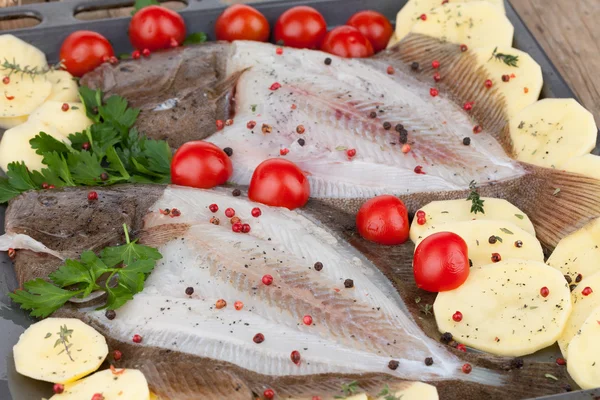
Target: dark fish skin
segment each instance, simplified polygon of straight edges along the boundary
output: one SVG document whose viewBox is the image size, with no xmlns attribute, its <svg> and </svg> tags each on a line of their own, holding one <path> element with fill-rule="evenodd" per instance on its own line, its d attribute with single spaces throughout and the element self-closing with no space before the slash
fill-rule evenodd
<svg viewBox="0 0 600 400">
<path fill-rule="evenodd" d="M 109 96 L 115 94 L 125 97 L 133 107 L 142 109 L 135 127 L 153 139 L 166 140 L 170 146 L 176 148 L 189 141 L 203 139 L 215 132 L 215 121 L 228 119 L 232 112 L 231 103 L 237 76 L 226 77 L 225 72 L 227 55 L 229 44 L 221 42 L 211 42 L 204 45 L 174 49 L 170 51 L 154 53 L 148 58 L 123 62 L 115 66 L 105 63 L 95 70 L 82 78 L 81 84 L 94 89 L 100 88 Z M 166 109 L 159 111 L 152 111 L 161 106 Z"/>
<path fill-rule="evenodd" d="M 242 72 L 226 78 L 225 73 L 229 44 L 216 42 L 153 54 L 149 59 L 129 61 L 115 66 L 106 63 L 82 79 L 83 84 L 101 88 L 109 94 L 119 94 L 130 100 L 133 106 L 142 108 L 138 128 L 152 138 L 167 140 L 173 148 L 191 140 L 201 140 L 216 132 L 215 121 L 232 115 L 231 102 L 236 81 Z M 506 199 L 527 214 L 535 226 L 538 238 L 547 250 L 554 248 L 561 239 L 600 215 L 600 181 L 575 174 L 523 164 L 528 173 L 517 179 L 493 182 L 477 182 L 481 195 Z M 430 84 L 432 72 L 431 61 L 436 59 L 452 74 L 438 84 L 460 105 L 474 100 L 478 105 L 472 113 L 473 119 L 500 142 L 508 155 L 514 155 L 507 126 L 506 102 L 495 89 L 490 90 L 472 82 L 484 82 L 488 77 L 482 68 L 473 68 L 478 65 L 473 53 L 461 51 L 458 45 L 443 42 L 421 35 L 412 34 L 394 47 L 378 54 L 375 61 L 365 58 L 364 63 L 375 65 L 383 60 L 400 72 L 409 73 Z M 401 197 L 411 214 L 430 201 L 467 198 L 469 191 L 423 192 Z M 367 199 L 357 198 L 330 198 L 320 201 L 354 214 Z M 183 100 L 168 111 L 152 111 L 157 105 L 175 97 Z M 416 61 L 421 65 L 417 73 L 407 66 Z"/>
<path fill-rule="evenodd" d="M 99 194 L 99 201 L 89 204 L 87 198 L 88 188 L 66 188 L 46 192 L 38 191 L 28 192 L 12 200 L 6 214 L 6 231 L 26 234 L 56 250 L 64 252 L 73 257 L 88 247 L 98 251 L 105 246 L 124 242 L 122 224 L 127 223 L 141 242 L 155 244 L 170 240 L 173 233 L 154 229 L 144 230 L 141 220 L 148 209 L 163 193 L 164 186 L 140 184 L 93 188 Z M 253 400 L 267 388 L 273 388 L 281 398 L 318 395 L 341 395 L 341 384 L 357 380 L 362 389 L 375 396 L 386 383 L 392 387 L 402 383 L 387 375 L 372 374 L 356 375 L 331 374 L 304 376 L 271 377 L 258 374 L 228 363 L 162 349 L 113 341 L 108 328 L 90 320 L 72 304 L 58 311 L 54 316 L 76 317 L 91 323 L 106 336 L 111 350 L 117 349 L 123 352 L 124 358 L 115 366 L 139 368 L 143 371 L 154 391 L 166 399 L 197 399 L 200 393 L 203 399 Z M 413 243 L 408 243 L 398 246 L 382 246 L 363 240 L 355 230 L 354 216 L 312 199 L 301 211 L 322 223 L 345 239 L 374 263 L 394 284 L 415 320 L 427 335 L 437 340 L 440 336 L 433 316 L 423 312 L 425 304 L 433 304 L 435 294 L 419 290 L 413 280 L 412 265 Z M 448 348 L 475 368 L 482 367 L 501 372 L 508 383 L 500 387 L 492 387 L 461 381 L 431 382 L 438 387 L 440 399 L 517 399 L 559 393 L 567 380 L 566 370 L 552 362 L 540 363 L 526 362 L 524 369 L 517 371 L 511 370 L 511 359 L 478 353 L 464 353 Z M 45 278 L 61 263 L 51 256 L 44 256 L 28 251 L 18 250 L 15 261 L 20 285 L 25 280 L 41 277 Z M 548 372 L 560 380 L 551 382 L 543 376 Z M 187 228 L 181 223 L 182 233 Z"/>
</svg>

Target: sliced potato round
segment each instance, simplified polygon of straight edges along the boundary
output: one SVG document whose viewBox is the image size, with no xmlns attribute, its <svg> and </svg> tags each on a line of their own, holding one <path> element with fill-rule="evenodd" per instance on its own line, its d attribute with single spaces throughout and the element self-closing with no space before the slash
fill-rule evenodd
<svg viewBox="0 0 600 400">
<path fill-rule="evenodd" d="M 437 0 L 409 0 L 403 8 L 398 13 L 396 19 L 396 26 L 395 35 L 396 41 L 398 41 L 405 37 L 410 31 L 411 28 L 422 14 L 428 15 L 433 9 L 437 8 L 441 5 L 441 1 Z M 488 0 L 488 2 L 500 8 L 502 13 L 504 13 L 504 4 L 503 0 Z M 452 0 L 448 3 L 468 3 L 472 1 L 478 1 L 476 0 Z"/>
<path fill-rule="evenodd" d="M 69 72 L 61 70 L 52 70 L 45 74 L 46 79 L 50 81 L 52 85 L 52 89 L 50 95 L 47 100 L 49 101 L 72 102 L 79 102 L 79 95 L 77 83 Z"/>
<path fill-rule="evenodd" d="M 47 101 L 29 116 L 29 121 L 38 121 L 45 125 L 55 129 L 62 135 L 68 137 L 69 134 L 83 131 L 93 123 L 87 116 L 83 104 L 79 103 L 68 103 L 69 107 L 68 111 L 63 111 L 62 106 L 65 102 L 55 101 Z"/>
<path fill-rule="evenodd" d="M 21 68 L 28 67 L 31 69 L 37 68 L 39 72 L 47 69 L 47 61 L 45 55 L 41 50 L 10 34 L 0 35 L 0 63 L 6 62 L 19 65 Z M 5 71 L 0 70 L 0 77 Z"/>
<path fill-rule="evenodd" d="M 518 160 L 545 167 L 559 168 L 572 158 L 589 153 L 595 146 L 598 129 L 595 123 L 593 115 L 573 99 L 562 99 L 548 98 L 539 101 L 527 107 L 510 119 L 510 134 L 516 154 Z"/>
<path fill-rule="evenodd" d="M 535 230 L 529 218 L 519 209 L 507 201 L 502 199 L 481 197 L 484 202 L 485 213 L 479 213 L 475 214 L 470 212 L 471 202 L 463 199 L 439 201 L 434 201 L 426 205 L 420 209 L 426 213 L 426 223 L 423 225 L 419 225 L 415 217 L 410 229 L 410 238 L 414 243 L 428 229 L 443 223 L 476 220 L 507 221 L 535 236 Z"/>
<path fill-rule="evenodd" d="M 393 392 L 393 396 L 397 399 L 408 400 L 439 400 L 439 398 L 436 387 L 432 385 L 421 382 L 407 382 L 407 387 Z M 376 399 L 379 400 L 386 400 L 390 397 L 381 396 Z"/>
<path fill-rule="evenodd" d="M 591 313 L 582 325 L 578 333 L 571 341 L 568 351 L 568 361 L 567 368 L 570 375 L 577 384 L 583 389 L 591 389 L 600 387 L 600 340 L 600 307 L 596 307 Z"/>
<path fill-rule="evenodd" d="M 585 277 L 578 283 L 576 288 L 571 293 L 571 297 L 573 305 L 573 309 L 563 332 L 558 340 L 559 346 L 564 357 L 568 358 L 570 343 L 588 317 L 596 308 L 600 307 L 600 272 L 595 274 Z M 583 288 L 590 287 L 593 292 L 585 297 L 582 293 Z"/>
<path fill-rule="evenodd" d="M 108 354 L 108 347 L 104 337 L 94 329 L 78 319 L 68 318 L 47 318 L 29 327 L 20 337 L 18 342 L 13 348 L 16 370 L 21 374 L 39 380 L 57 383 L 66 383 L 74 381 L 97 370 Z M 65 346 L 61 341 L 60 333 L 63 329 L 70 332 L 68 336 L 69 353 L 65 352 Z"/>
<path fill-rule="evenodd" d="M 0 145 L 0 166 L 5 172 L 9 163 L 23 161 L 30 170 L 40 170 L 45 167 L 42 163 L 42 156 L 38 155 L 35 150 L 31 148 L 29 141 L 42 131 L 55 138 L 62 141 L 68 142 L 67 137 L 61 134 L 54 128 L 36 120 L 33 120 L 9 129 L 4 132 Z"/>
<path fill-rule="evenodd" d="M 28 115 L 42 104 L 49 96 L 53 85 L 42 76 L 36 76 L 32 77 L 25 75 L 24 76 L 13 74 L 10 78 L 9 84 L 2 84 L 2 92 L 0 95 L 0 117 L 7 118 L 18 117 Z"/>
<path fill-rule="evenodd" d="M 582 274 L 584 278 L 595 274 L 600 271 L 600 266 L 597 261 L 600 260 L 600 219 L 595 219 L 578 230 L 563 238 L 558 244 L 547 261 L 547 263 L 561 271 L 565 275 L 569 275 L 574 282 L 578 274 Z"/>
<path fill-rule="evenodd" d="M 566 171 L 575 173 L 600 180 L 600 157 L 596 155 L 590 154 L 586 154 L 579 157 L 575 157 L 568 160 L 562 164 L 561 169 Z"/>
<path fill-rule="evenodd" d="M 492 254 L 498 253 L 502 259 L 518 259 L 531 260 L 543 262 L 544 258 L 542 247 L 536 237 L 513 224 L 505 221 L 474 220 L 470 221 L 451 222 L 440 224 L 430 228 L 417 237 L 417 246 L 425 237 L 438 232 L 453 232 L 463 238 L 467 244 L 469 257 L 474 266 L 482 266 L 492 263 Z M 490 243 L 490 237 L 494 237 L 495 242 Z M 520 248 L 516 244 L 517 240 L 521 242 Z"/>
<path fill-rule="evenodd" d="M 538 100 L 541 90 L 543 84 L 543 80 L 541 68 L 533 58 L 525 52 L 510 47 L 498 46 L 500 47 L 492 46 L 491 47 L 479 48 L 473 50 L 478 60 L 479 65 L 483 65 L 487 71 L 494 85 L 503 95 L 506 101 L 508 116 L 511 117 Z M 516 62 L 516 66 L 511 66 L 504 62 L 505 57 L 499 58 L 499 55 L 519 57 Z M 507 82 L 502 82 L 502 75 L 509 75 L 511 79 Z"/>
<path fill-rule="evenodd" d="M 523 356 L 552 345 L 559 337 L 565 325 L 572 307 L 569 288 L 561 273 L 540 261 L 506 260 L 495 264 L 472 268 L 466 282 L 456 290 L 439 293 L 433 307 L 436 320 L 440 332 L 450 332 L 457 341 L 471 347 L 497 355 L 508 356 Z M 455 322 L 452 317 L 457 310 L 464 316 L 460 322 Z M 549 295 L 545 298 L 540 295 L 540 290 L 543 286 L 549 288 Z"/>
<path fill-rule="evenodd" d="M 425 13 L 427 18 L 423 20 L 415 17 L 415 22 L 411 29 L 411 32 L 422 34 L 457 44 L 465 44 L 472 48 L 494 46 L 500 46 L 511 47 L 513 38 L 514 28 L 500 8 L 488 2 L 482 1 L 475 1 L 466 3 L 449 3 Z M 397 38 L 401 38 L 397 31 Z"/>
<path fill-rule="evenodd" d="M 97 372 L 87 378 L 65 385 L 63 394 L 55 394 L 50 400 L 72 400 L 91 399 L 97 393 L 101 393 L 106 400 L 120 399 L 127 400 L 150 400 L 150 393 L 148 384 L 142 372 L 134 369 L 115 370 L 115 373 L 109 369 Z"/>
<path fill-rule="evenodd" d="M 28 118 L 28 116 L 22 116 L 18 117 L 14 117 L 0 118 L 0 129 L 9 129 L 26 122 Z"/>
</svg>

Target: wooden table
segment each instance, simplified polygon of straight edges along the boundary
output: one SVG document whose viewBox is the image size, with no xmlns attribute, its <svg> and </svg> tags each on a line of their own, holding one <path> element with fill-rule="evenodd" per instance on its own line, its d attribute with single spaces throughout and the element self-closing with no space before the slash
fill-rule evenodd
<svg viewBox="0 0 600 400">
<path fill-rule="evenodd" d="M 600 7 L 600 0 L 509 0 L 514 6 L 558 69 L 586 108 L 594 113 L 598 125 L 600 125 L 600 78 L 596 77 L 596 73 L 600 71 Z M 18 27 L 29 26 L 36 23 L 30 20 L 0 21 L 0 28 L 10 29 Z M 34 3 L 38 0 L 0 0 L 0 6 L 18 3 Z M 129 9 L 111 11 L 110 15 L 129 15 Z M 233 3 L 243 1 L 233 0 L 228 0 Z"/>
</svg>

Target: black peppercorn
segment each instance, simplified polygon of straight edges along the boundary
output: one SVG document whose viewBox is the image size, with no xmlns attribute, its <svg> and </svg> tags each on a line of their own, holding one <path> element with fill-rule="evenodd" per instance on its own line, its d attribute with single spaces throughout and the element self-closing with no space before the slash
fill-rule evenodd
<svg viewBox="0 0 600 400">
<path fill-rule="evenodd" d="M 515 247 L 520 248 L 523 246 L 523 242 L 521 240 L 517 240 L 516 242 L 515 240 Z"/>
<path fill-rule="evenodd" d="M 401 124 L 396 124 L 394 128 L 398 133 L 399 133 L 403 131 L 404 131 L 404 126 Z"/>
<path fill-rule="evenodd" d="M 389 130 L 391 127 L 391 123 L 386 121 L 386 122 L 383 123 L 383 127 L 385 130 Z"/>
<path fill-rule="evenodd" d="M 241 195 L 241 191 L 239 189 L 235 189 L 232 191 L 232 195 L 235 197 L 237 197 Z"/>
<path fill-rule="evenodd" d="M 109 179 L 109 175 L 105 172 L 103 172 L 100 176 L 101 180 L 104 181 L 108 180 Z"/>
<path fill-rule="evenodd" d="M 402 130 L 399 134 L 399 142 L 402 144 L 406 144 L 408 141 L 408 133 L 406 130 Z"/>
<path fill-rule="evenodd" d="M 106 318 L 110 320 L 113 320 L 116 316 L 116 312 L 113 310 L 107 310 L 105 313 Z"/>
<path fill-rule="evenodd" d="M 232 148 L 228 147 L 224 148 L 223 150 L 227 155 L 227 156 L 231 157 L 233 155 L 233 151 Z"/>
<path fill-rule="evenodd" d="M 325 65 L 331 65 L 332 61 L 332 59 L 328 57 L 324 60 Z"/>
<path fill-rule="evenodd" d="M 433 358 L 431 357 L 426 357 L 424 361 L 426 366 L 430 366 L 433 365 L 434 361 L 433 363 Z"/>
<path fill-rule="evenodd" d="M 194 292 L 194 288 L 192 287 L 187 287 L 185 290 L 185 294 L 189 296 L 191 296 Z"/>
<path fill-rule="evenodd" d="M 570 284 L 572 281 L 572 279 L 570 275 L 564 275 L 565 279 L 567 282 L 568 283 Z"/>
<path fill-rule="evenodd" d="M 577 283 L 581 282 L 582 278 L 583 278 L 582 274 L 578 274 L 576 277 L 575 282 Z"/>
<path fill-rule="evenodd" d="M 297 141 L 300 146 L 304 146 L 305 144 L 305 140 L 301 138 L 297 140 Z"/>
<path fill-rule="evenodd" d="M 569 287 L 571 292 L 578 286 L 575 284 L 570 284 Z"/>
<path fill-rule="evenodd" d="M 411 69 L 415 71 L 419 69 L 419 63 L 417 62 L 413 62 L 411 65 Z"/>
<path fill-rule="evenodd" d="M 377 113 L 375 111 L 371 111 L 369 115 L 370 118 L 375 118 L 377 117 Z"/>
<path fill-rule="evenodd" d="M 398 368 L 399 364 L 400 363 L 396 360 L 390 360 L 388 364 L 389 369 L 394 370 L 396 370 Z"/>
<path fill-rule="evenodd" d="M 320 262 L 316 262 L 314 265 L 314 269 L 317 271 L 321 271 L 323 268 L 323 264 Z"/>
<path fill-rule="evenodd" d="M 346 288 L 352 288 L 354 287 L 354 283 L 352 279 L 346 279 L 344 282 L 345 289 Z"/>
<path fill-rule="evenodd" d="M 491 244 L 495 244 L 497 241 L 497 237 L 493 235 L 489 237 L 488 242 Z"/>
<path fill-rule="evenodd" d="M 466 146 L 470 145 L 471 141 L 472 140 L 468 137 L 465 137 L 463 140 L 463 145 L 467 145 Z"/>
<path fill-rule="evenodd" d="M 522 358 L 513 358 L 515 359 L 511 360 L 511 369 L 519 369 L 523 368 L 524 364 L 524 362 Z"/>
<path fill-rule="evenodd" d="M 505 82 L 509 82 L 510 80 L 510 75 L 502 75 L 502 81 Z"/>
<path fill-rule="evenodd" d="M 444 332 L 446 333 L 443 333 L 440 339 L 441 342 L 447 344 L 451 342 L 453 338 L 452 334 L 448 332 Z"/>
</svg>

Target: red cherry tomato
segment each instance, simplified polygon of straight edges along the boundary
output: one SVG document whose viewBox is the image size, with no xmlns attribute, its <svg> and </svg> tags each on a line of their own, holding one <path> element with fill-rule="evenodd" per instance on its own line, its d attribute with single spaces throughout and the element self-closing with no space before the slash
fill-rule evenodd
<svg viewBox="0 0 600 400">
<path fill-rule="evenodd" d="M 378 52 L 386 48 L 389 41 L 393 33 L 393 27 L 387 18 L 380 13 L 373 11 L 367 10 L 356 13 L 347 21 L 346 25 L 352 26 L 359 30 L 370 42 L 373 48 L 374 52 Z"/>
<path fill-rule="evenodd" d="M 173 184 L 201 188 L 211 188 L 223 184 L 229 179 L 232 174 L 233 170 L 231 161 L 224 151 L 211 143 L 200 141 L 192 141 L 186 143 L 178 149 L 173 158 L 171 164 L 171 179 Z"/>
<path fill-rule="evenodd" d="M 86 73 L 91 71 L 97 67 L 109 58 L 114 55 L 113 48 L 107 39 L 98 33 L 90 31 L 77 31 L 72 33 L 63 41 L 60 51 L 60 59 L 68 72 L 77 77 L 81 77 Z"/>
<path fill-rule="evenodd" d="M 140 50 L 147 49 L 151 51 L 159 50 L 177 46 L 182 44 L 186 36 L 186 27 L 183 18 L 176 12 L 160 6 L 153 5 L 145 7 L 135 13 L 130 22 L 129 29 L 129 39 L 134 48 Z"/>
<path fill-rule="evenodd" d="M 469 276 L 470 268 L 467 245 L 461 237 L 451 232 L 438 232 L 427 237 L 418 245 L 414 254 L 413 265 L 413 270 L 416 283 L 419 288 L 432 292 L 438 292 L 451 290 L 455 289 L 463 284 Z"/>
<path fill-rule="evenodd" d="M 264 15 L 254 8 L 250 6 L 242 4 L 238 4 L 228 7 L 217 19 L 215 25 L 215 31 L 217 40 L 224 40 L 228 41 L 241 40 L 250 40 L 264 42 L 268 41 L 270 32 L 270 27 L 268 22 Z"/>
<path fill-rule="evenodd" d="M 359 58 L 372 56 L 374 53 L 372 45 L 358 29 L 348 26 L 340 26 L 335 28 L 326 35 L 321 46 L 321 50 L 341 57 L 352 58 Z"/>
<path fill-rule="evenodd" d="M 286 46 L 297 48 L 305 48 L 314 49 L 318 48 L 327 31 L 327 26 L 324 17 L 314 8 L 307 6 L 297 6 L 288 10 L 281 15 L 276 23 L 274 31 L 274 39 L 276 43 L 282 42 Z"/>
<path fill-rule="evenodd" d="M 363 204 L 356 216 L 356 223 L 359 234 L 364 238 L 373 242 L 385 245 L 397 245 L 403 243 L 408 239 L 409 233 L 409 229 L 408 214 L 406 208 L 401 200 L 391 195 L 382 195 L 369 200 Z"/>
<path fill-rule="evenodd" d="M 310 193 L 310 186 L 308 180 L 302 171 L 295 164 L 290 161 L 281 159 L 270 159 L 261 163 L 255 170 L 251 179 L 248 195 L 251 200 L 272 206 L 283 207 L 290 209 L 298 208 L 303 206 L 307 203 Z"/>
</svg>

